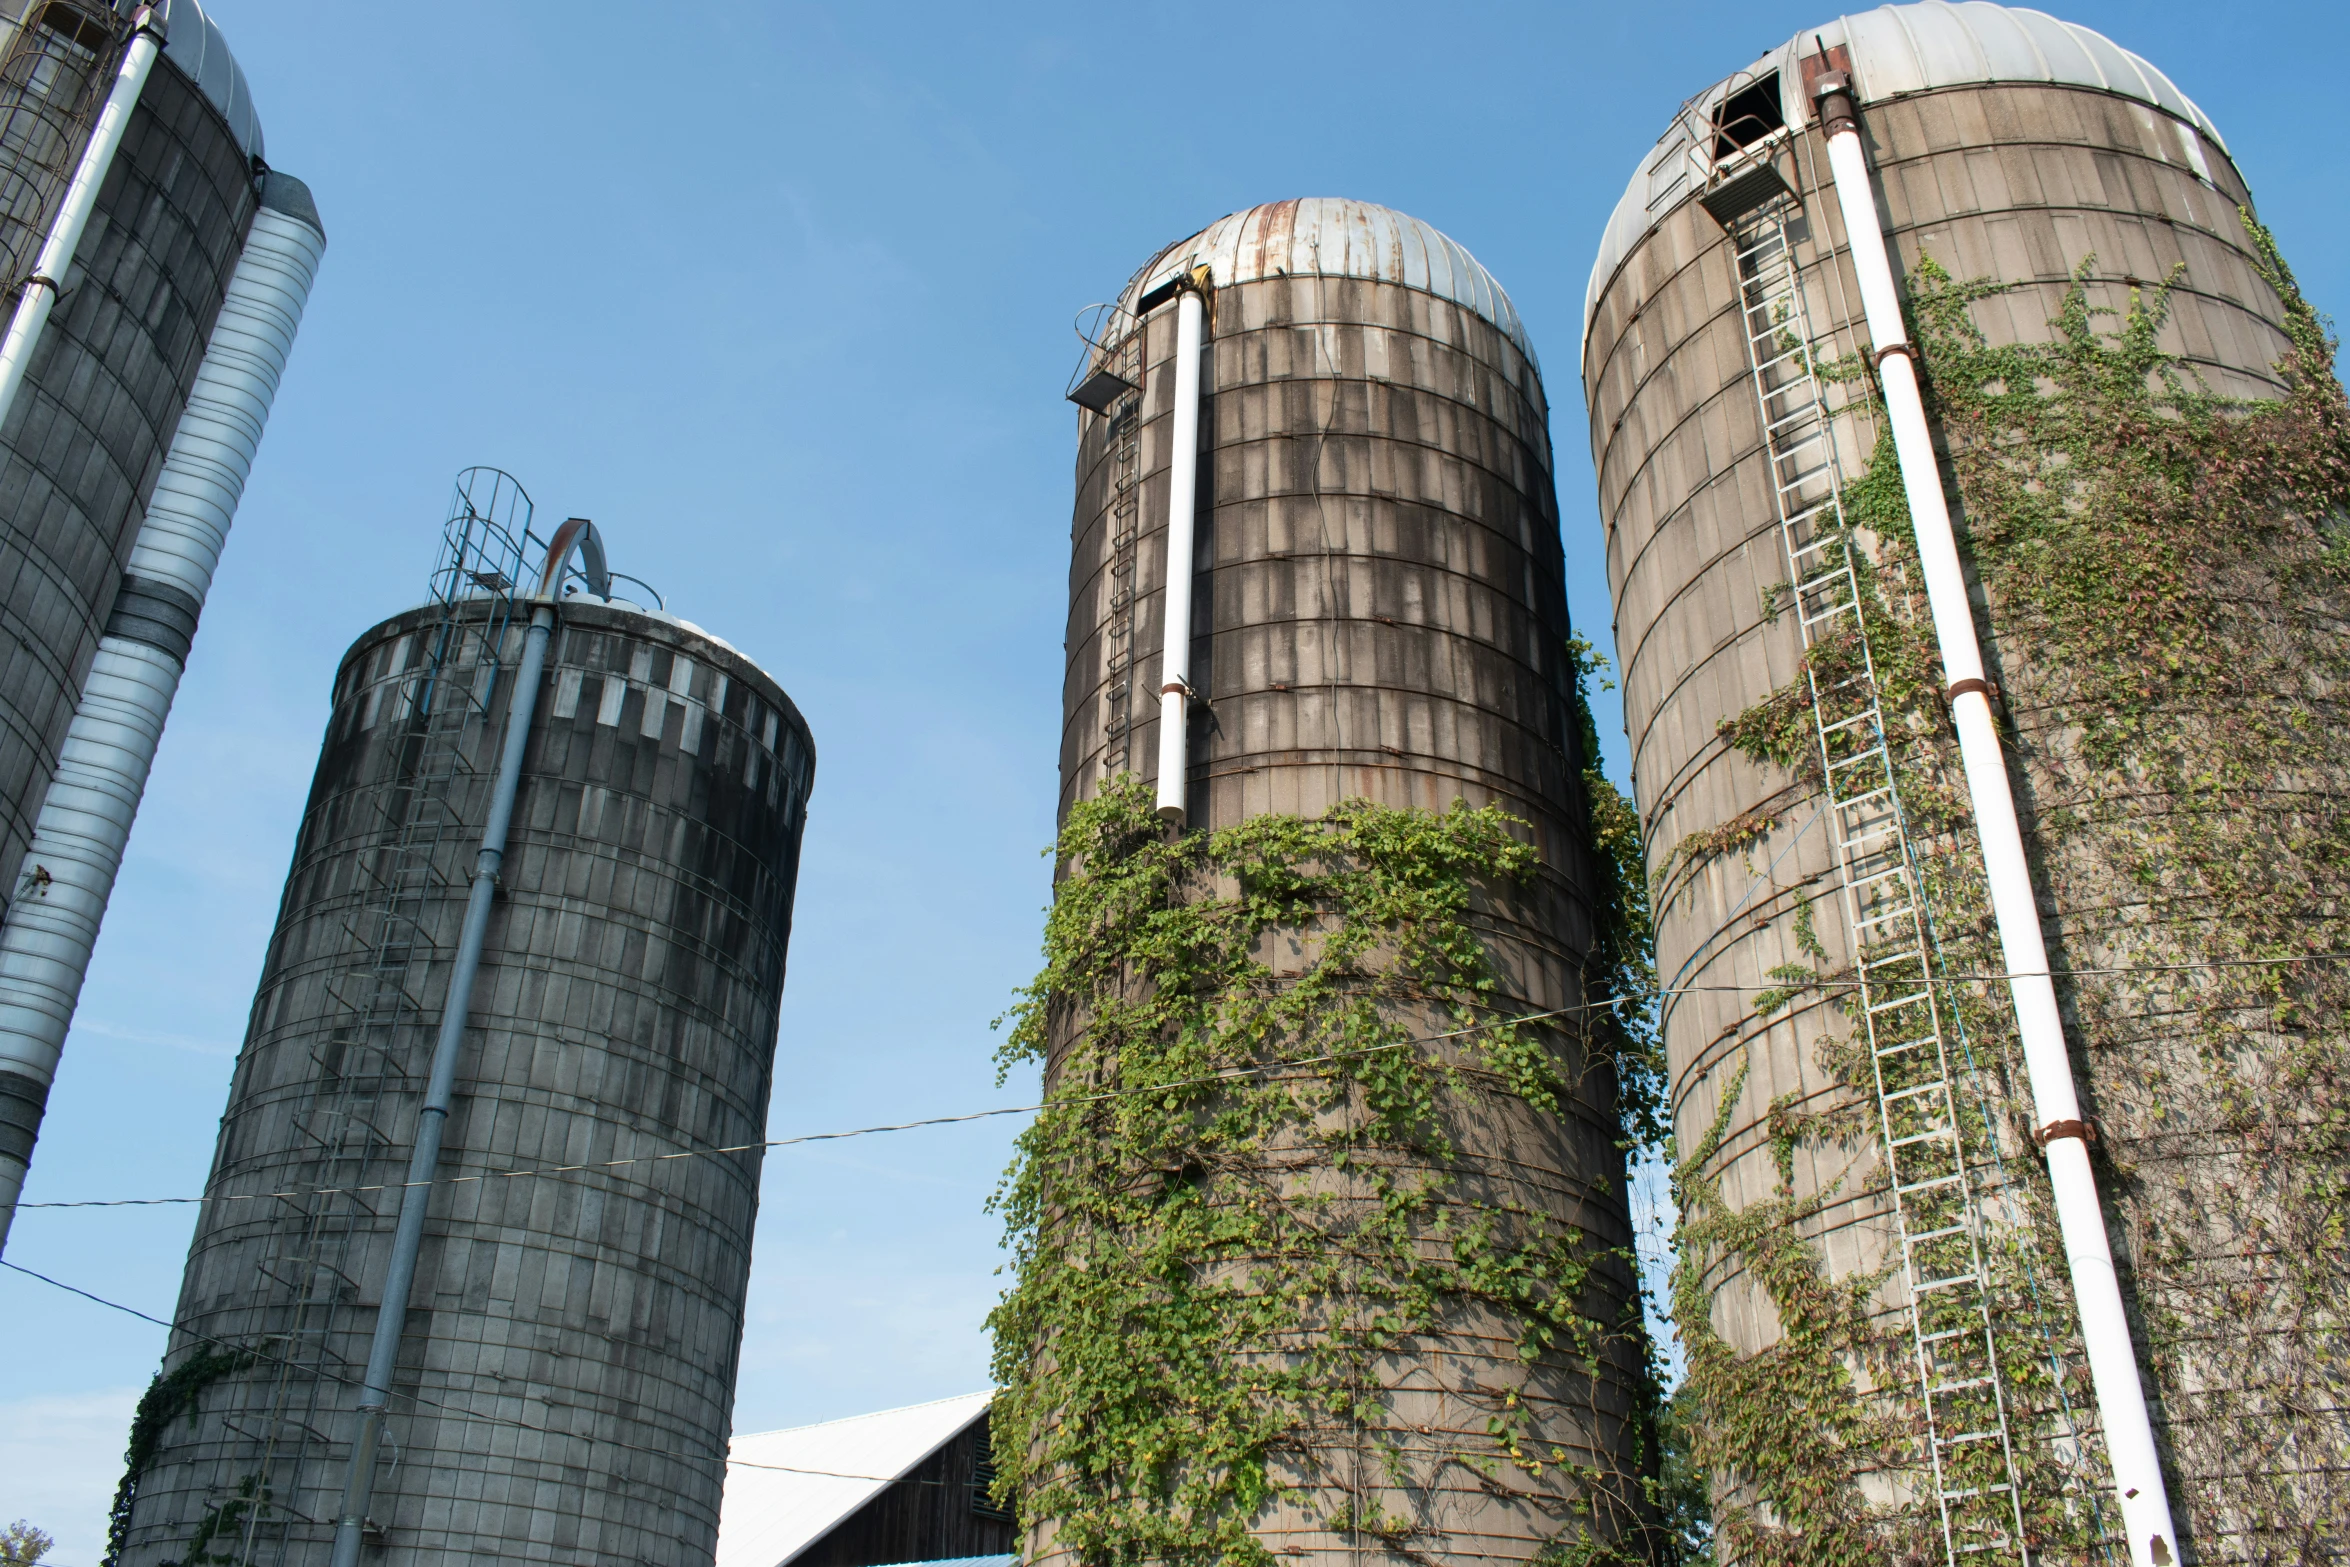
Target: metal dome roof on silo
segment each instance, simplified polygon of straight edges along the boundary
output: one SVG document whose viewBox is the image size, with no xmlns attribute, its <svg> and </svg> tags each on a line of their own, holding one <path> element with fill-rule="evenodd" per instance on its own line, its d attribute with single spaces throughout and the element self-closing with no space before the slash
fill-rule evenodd
<svg viewBox="0 0 2350 1567">
<path fill-rule="evenodd" d="M 1255 206 L 1226 216 L 1195 235 L 1167 247 L 1142 268 L 1121 293 L 1119 303 L 1130 312 L 1145 293 L 1200 265 L 1208 265 L 1215 286 L 1286 276 L 1349 277 L 1383 281 L 1425 291 L 1467 307 L 1505 332 L 1531 362 L 1536 357 L 1512 302 L 1495 279 L 1464 247 L 1427 223 L 1384 206 L 1340 198 L 1300 198 Z"/>
<path fill-rule="evenodd" d="M 199 0 L 156 0 L 155 9 L 162 19 L 165 42 L 163 57 L 189 79 L 224 118 L 242 151 L 249 157 L 263 156 L 263 133 L 248 84 L 221 31 Z M 135 7 L 127 0 L 116 0 L 116 14 L 127 16 Z"/>
<path fill-rule="evenodd" d="M 1587 290 L 1586 331 L 1604 286 L 1646 233 L 1704 185 L 1711 110 L 1731 91 L 1779 71 L 1788 124 L 1798 123 L 1806 112 L 1786 86 L 1799 80 L 1797 61 L 1826 46 L 1849 45 L 1859 98 L 1865 104 L 1953 86 L 2008 81 L 2068 85 L 2103 91 L 2147 104 L 2200 131 L 2225 153 L 2226 143 L 2209 117 L 2156 67 L 2098 33 L 2040 11 L 1977 0 L 1924 0 L 1910 4 L 1890 5 L 1803 30 L 1785 44 L 1689 100 L 1640 166 L 1607 226 Z M 2195 164 L 2201 151 L 2183 134 L 2181 154 Z"/>
</svg>

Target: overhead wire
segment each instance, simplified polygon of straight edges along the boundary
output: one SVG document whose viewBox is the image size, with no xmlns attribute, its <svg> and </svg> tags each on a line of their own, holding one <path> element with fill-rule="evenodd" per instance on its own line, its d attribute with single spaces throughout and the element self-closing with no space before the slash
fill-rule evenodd
<svg viewBox="0 0 2350 1567">
<path fill-rule="evenodd" d="M 439 1176 L 430 1181 L 146 1198 L 56 1200 L 17 1203 L 18 1211 L 199 1205 L 214 1202 L 281 1200 L 319 1196 L 371 1194 L 401 1190 L 410 1185 L 461 1185 L 615 1171 L 633 1166 L 739 1154 L 957 1124 L 1171 1092 L 1316 1067 L 1458 1038 L 1498 1027 L 1606 1011 L 1692 993 L 1761 994 L 1785 992 L 1786 982 L 1766 984 L 1687 984 L 1615 996 L 1348 1051 L 1226 1069 L 1196 1077 L 1053 1098 L 1037 1102 L 733 1145 L 528 1169 Z M 2052 968 L 2046 972 L 2060 978 L 2278 967 L 2350 959 L 2350 951 L 2332 951 L 2280 957 L 2167 964 Z M 1945 973 L 1938 982 L 2004 983 L 2018 976 L 2003 971 L 1987 973 Z M 1822 974 L 1802 988 L 1829 993 L 1856 989 L 1859 981 Z"/>
<path fill-rule="evenodd" d="M 208 1345 L 252 1356 L 257 1361 L 275 1366 L 291 1366 L 295 1364 L 248 1345 L 210 1335 L 158 1317 L 1 1257 L 0 1266 L 91 1302 Z M 675 1460 L 679 1455 L 673 1450 L 623 1442 L 616 1439 L 565 1431 L 513 1417 L 491 1415 L 455 1406 L 414 1393 L 395 1391 L 391 1396 L 446 1417 L 627 1450 Z M 727 1454 L 722 1461 L 733 1466 L 830 1478 L 895 1483 L 904 1477 L 874 1475 L 738 1460 Z M 323 1379 L 347 1386 L 359 1386 L 354 1379 L 320 1369 Z M 957 1482 L 916 1482 L 953 1486 Z"/>
</svg>

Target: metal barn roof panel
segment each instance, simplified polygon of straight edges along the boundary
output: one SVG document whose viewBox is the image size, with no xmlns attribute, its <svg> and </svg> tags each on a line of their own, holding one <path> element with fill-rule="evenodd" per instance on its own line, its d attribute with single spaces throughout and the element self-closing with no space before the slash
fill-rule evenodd
<svg viewBox="0 0 2350 1567">
<path fill-rule="evenodd" d="M 783 1567 L 858 1509 L 986 1414 L 994 1393 L 984 1392 L 796 1428 L 735 1436 L 731 1442 L 714 1567 Z"/>
</svg>

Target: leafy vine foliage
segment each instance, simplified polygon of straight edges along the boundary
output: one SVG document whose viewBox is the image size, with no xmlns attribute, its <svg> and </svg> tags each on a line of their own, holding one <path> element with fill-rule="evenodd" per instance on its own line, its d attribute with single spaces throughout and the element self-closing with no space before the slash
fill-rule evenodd
<svg viewBox="0 0 2350 1567">
<path fill-rule="evenodd" d="M 1001 1062 L 1045 1062 L 1049 1096 L 1000 1192 L 1016 1280 L 995 1313 L 999 1498 L 1052 1530 L 1042 1548 L 1088 1563 L 1269 1563 L 1268 1530 L 1319 1529 L 1404 1558 L 1434 1553 L 1463 1494 L 1531 1521 L 1561 1564 L 1647 1554 L 1656 1515 L 1653 1469 L 1624 1473 L 1616 1458 L 1628 1426 L 1652 1442 L 1654 1389 L 1626 1257 L 1562 1215 L 1497 1151 L 1570 1139 L 1573 1102 L 1608 1102 L 1578 1075 L 1613 1072 L 1626 1082 L 1631 1123 L 1656 1124 L 1657 1062 L 1645 1019 L 1646 927 L 1610 916 L 1586 992 L 1628 1001 L 1532 1022 L 1498 978 L 1481 919 L 1537 875 L 1522 823 L 1494 808 L 1433 813 L 1348 800 L 1316 820 L 1270 814 L 1211 832 L 1167 836 L 1145 785 L 1124 776 L 1068 813 L 1041 974 L 1020 994 Z M 1610 791 L 1598 833 L 1608 865 L 1641 863 L 1629 808 Z"/>
<path fill-rule="evenodd" d="M 181 1364 L 154 1378 L 135 1410 L 125 1456 L 125 1468 L 110 1511 L 108 1545 L 103 1561 L 104 1567 L 116 1567 L 129 1543 L 129 1531 L 137 1499 L 139 1480 L 160 1450 L 172 1422 L 184 1416 L 194 1424 L 202 1392 L 215 1383 L 254 1364 L 259 1357 L 254 1351 L 202 1344 Z M 200 1552 L 214 1530 L 205 1530 L 196 1549 Z"/>
<path fill-rule="evenodd" d="M 2325 325 L 2301 296 L 2269 233 L 2243 215 L 2290 340 L 2274 400 L 2223 400 L 2161 346 L 2170 286 L 2136 291 L 2120 313 L 2092 307 L 2082 266 L 2043 344 L 1991 344 L 1970 313 L 1997 286 L 1956 280 L 1928 261 L 1911 280 L 1913 331 L 1955 487 L 1962 548 L 1988 609 L 1986 635 L 2083 1097 L 2102 1129 L 2100 1173 L 2188 1562 L 2335 1561 L 2350 1547 L 2350 1268 L 2344 1264 L 2350 1100 L 2350 421 Z M 1878 1189 L 1870 1108 L 1858 1092 L 1825 1114 L 1775 1113 L 1780 1192 L 1733 1210 L 1708 1174 L 1726 1119 L 1677 1166 L 1684 1220 L 1676 1318 L 1689 1347 L 1699 1458 L 1714 1473 L 1723 1538 L 1740 1562 L 1833 1563 L 1899 1558 L 1932 1514 L 1919 1485 L 1918 1421 L 1887 1272 L 1832 1275 L 1806 1226 L 1845 1190 L 1797 1191 L 1792 1149 L 1837 1151 L 1860 1190 Z M 2044 1179 L 2030 1145 L 2031 1102 L 2003 986 L 1953 979 L 1946 996 L 1976 1054 L 1968 1123 L 2033 1550 L 2043 1562 L 2101 1559 L 2103 1473 Z M 1870 611 L 1868 635 L 1946 972 L 1992 975 L 2000 964 L 1896 467 L 1884 444 L 1844 497 Z M 1721 726 L 1731 746 L 1791 773 L 1790 796 L 1817 785 L 1816 748 L 1800 681 Z M 1759 1353 L 1733 1350 L 1707 1321 L 1713 1279 L 1741 1267 L 1776 1307 L 1781 1337 Z M 1850 994 L 1816 939 L 1769 1006 L 1805 991 Z M 1846 1085 L 1868 1081 L 1848 1037 L 1819 1040 L 1814 1058 Z M 1830 642 L 1809 654 L 1816 668 L 1854 655 Z"/>
</svg>

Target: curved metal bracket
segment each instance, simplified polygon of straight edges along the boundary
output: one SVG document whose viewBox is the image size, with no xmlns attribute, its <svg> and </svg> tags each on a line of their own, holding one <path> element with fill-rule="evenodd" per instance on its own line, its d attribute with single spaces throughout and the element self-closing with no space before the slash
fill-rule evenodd
<svg viewBox="0 0 2350 1567">
<path fill-rule="evenodd" d="M 592 593 L 599 598 L 610 598 L 611 577 L 599 535 L 590 519 L 572 517 L 556 529 L 548 548 L 536 597 L 553 600 L 565 568 L 574 550 L 579 554 L 582 572 Z"/>
</svg>

